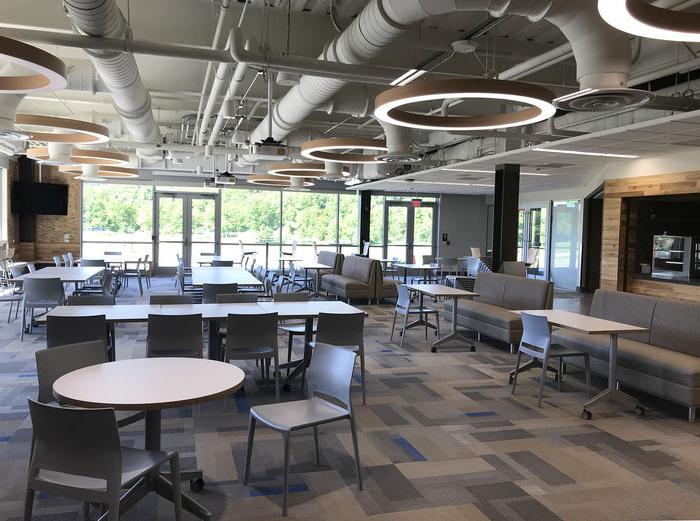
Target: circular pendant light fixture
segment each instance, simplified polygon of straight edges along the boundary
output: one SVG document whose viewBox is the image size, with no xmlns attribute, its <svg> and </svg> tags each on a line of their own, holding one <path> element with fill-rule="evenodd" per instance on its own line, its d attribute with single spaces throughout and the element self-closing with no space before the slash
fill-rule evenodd
<svg viewBox="0 0 700 521">
<path fill-rule="evenodd" d="M 123 166 L 129 164 L 129 158 L 128 154 L 112 151 L 83 149 L 73 148 L 68 164 L 87 165 L 85 164 L 111 166 Z M 28 157 L 37 161 L 46 163 L 50 161 L 49 147 L 29 147 L 26 152 Z"/>
<path fill-rule="evenodd" d="M 660 8 L 640 0 L 598 0 L 598 10 L 602 18 L 610 25 L 626 33 L 653 39 L 684 42 L 700 42 L 700 14 Z"/>
<path fill-rule="evenodd" d="M 22 131 L 26 131 L 32 140 L 47 142 L 78 144 L 83 145 L 103 143 L 109 141 L 109 133 L 108 128 L 98 124 L 73 119 L 40 115 L 22 114 L 17 114 L 15 121 Z"/>
<path fill-rule="evenodd" d="M 74 180 L 96 182 L 106 182 L 106 179 L 98 176 L 98 166 L 94 165 L 65 165 L 59 167 L 59 172 L 69 174 L 79 174 L 72 179 Z"/>
<path fill-rule="evenodd" d="M 65 165 L 59 167 L 59 172 L 67 174 L 81 175 L 85 175 L 85 171 L 86 167 L 97 167 L 94 169 L 89 170 L 93 176 L 103 179 L 113 179 L 138 178 L 138 169 L 112 166 L 82 165 Z"/>
<path fill-rule="evenodd" d="M 277 162 L 270 165 L 267 172 L 269 175 L 286 177 L 290 178 L 294 177 L 311 178 L 318 178 L 325 175 L 325 165 L 321 162 L 304 162 L 300 163 L 286 162 Z"/>
<path fill-rule="evenodd" d="M 405 86 L 392 88 L 376 96 L 374 116 L 379 120 L 399 126 L 431 130 L 490 130 L 522 126 L 545 120 L 554 115 L 557 110 L 551 102 L 555 96 L 551 91 L 540 86 L 522 82 L 485 79 L 456 79 L 452 80 L 435 80 L 412 83 Z M 492 100 L 504 103 L 528 106 L 512 112 L 485 115 L 463 116 L 448 116 L 424 114 L 409 111 L 404 108 L 408 105 L 422 102 L 441 101 L 446 100 Z"/>
<path fill-rule="evenodd" d="M 5 61 L 27 70 L 25 75 L 0 75 L 0 92 L 7 93 L 21 93 L 44 92 L 59 90 L 65 88 L 67 84 L 65 63 L 55 56 L 43 50 L 20 41 L 0 36 L 0 61 Z"/>
<path fill-rule="evenodd" d="M 306 142 L 301 145 L 301 155 L 312 160 L 352 164 L 364 164 L 381 163 L 382 161 L 376 158 L 379 154 L 376 152 L 385 153 L 388 151 L 385 141 L 380 140 L 346 137 L 334 137 L 336 138 L 319 139 Z M 361 150 L 373 152 L 369 154 L 353 152 L 354 151 Z"/>
<path fill-rule="evenodd" d="M 289 178 L 282 177 L 277 175 L 259 174 L 251 174 L 246 179 L 248 183 L 257 185 L 279 187 L 289 187 L 291 184 Z"/>
</svg>

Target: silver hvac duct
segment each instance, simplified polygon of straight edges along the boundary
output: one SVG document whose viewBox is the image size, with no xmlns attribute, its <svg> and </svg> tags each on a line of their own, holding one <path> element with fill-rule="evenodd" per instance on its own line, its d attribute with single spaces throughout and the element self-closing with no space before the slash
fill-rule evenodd
<svg viewBox="0 0 700 521">
<path fill-rule="evenodd" d="M 330 42 L 319 59 L 355 64 L 366 64 L 394 42 L 413 25 L 433 16 L 462 11 L 483 11 L 497 17 L 509 14 L 523 16 L 534 22 L 544 18 L 560 28 L 571 44 L 577 64 L 577 76 L 582 88 L 603 88 L 624 86 L 630 70 L 631 52 L 627 35 L 609 26 L 598 16 L 596 0 L 372 0 L 346 30 Z M 282 139 L 318 107 L 329 100 L 346 83 L 342 80 L 305 75 L 274 106 L 272 112 L 260 123 L 251 136 L 251 141 L 255 142 L 267 138 L 268 118 L 273 117 L 272 138 Z"/>
<path fill-rule="evenodd" d="M 134 140 L 140 143 L 159 143 L 162 138 L 151 109 L 151 97 L 141 79 L 133 53 L 91 49 L 85 49 L 103 82 L 112 95 L 114 108 L 120 115 L 128 132 Z M 128 37 L 129 29 L 122 13 L 114 0 L 62 0 L 67 13 L 71 18 L 76 32 L 89 36 L 124 39 Z M 156 150 L 145 146 L 140 152 L 147 155 Z"/>
</svg>

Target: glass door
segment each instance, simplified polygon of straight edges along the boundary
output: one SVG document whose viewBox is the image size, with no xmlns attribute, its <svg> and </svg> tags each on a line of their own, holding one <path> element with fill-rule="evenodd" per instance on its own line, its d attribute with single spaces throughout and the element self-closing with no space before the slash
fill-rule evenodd
<svg viewBox="0 0 700 521">
<path fill-rule="evenodd" d="M 528 274 L 537 278 L 548 279 L 549 208 L 549 203 L 528 205 L 524 208 L 519 209 L 518 224 L 518 260 L 528 264 Z"/>
<path fill-rule="evenodd" d="M 437 233 L 437 220 L 435 219 L 436 203 L 424 203 L 418 206 L 406 201 L 386 201 L 384 212 L 384 230 L 385 258 L 390 259 L 397 259 L 401 262 L 414 263 L 421 263 L 424 255 L 435 258 L 437 247 L 436 239 Z"/>
<path fill-rule="evenodd" d="M 203 253 L 218 254 L 220 247 L 220 199 L 218 194 L 195 194 L 172 192 L 157 192 L 155 202 L 155 268 L 171 272 L 177 265 L 177 256 L 182 257 L 186 265 L 190 266 L 201 258 Z"/>
</svg>

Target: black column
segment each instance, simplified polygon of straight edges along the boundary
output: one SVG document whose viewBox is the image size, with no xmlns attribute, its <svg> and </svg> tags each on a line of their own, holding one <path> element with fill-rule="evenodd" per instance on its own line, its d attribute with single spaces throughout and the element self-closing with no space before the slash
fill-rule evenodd
<svg viewBox="0 0 700 521">
<path fill-rule="evenodd" d="M 371 191 L 365 190 L 359 192 L 359 213 L 359 253 L 362 254 L 364 244 L 370 241 L 370 229 Z"/>
<path fill-rule="evenodd" d="M 514 164 L 496 165 L 495 178 L 493 250 L 492 271 L 498 271 L 504 261 L 517 261 L 517 238 L 520 165 Z"/>
</svg>

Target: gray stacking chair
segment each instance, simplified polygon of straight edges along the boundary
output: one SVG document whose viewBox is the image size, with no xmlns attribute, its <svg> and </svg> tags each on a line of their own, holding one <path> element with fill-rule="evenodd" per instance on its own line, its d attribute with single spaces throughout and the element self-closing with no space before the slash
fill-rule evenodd
<svg viewBox="0 0 700 521">
<path fill-rule="evenodd" d="M 59 255 L 55 255 L 54 257 L 53 255 L 53 260 L 56 267 L 62 267 L 63 265 L 63 260 L 61 256 Z"/>
<path fill-rule="evenodd" d="M 142 296 L 143 294 L 142 276 L 144 276 L 144 270 L 142 267 L 143 263 L 143 259 L 139 257 L 135 264 L 135 268 L 129 268 L 128 266 L 135 263 L 131 262 L 124 262 L 124 268 L 120 275 L 123 277 L 126 287 L 128 287 L 128 283 L 130 278 L 136 278 L 139 288 L 140 295 Z"/>
<path fill-rule="evenodd" d="M 67 297 L 66 305 L 71 306 L 81 306 L 104 305 L 116 305 L 116 300 L 114 295 L 86 294 L 88 295 L 71 295 Z"/>
<path fill-rule="evenodd" d="M 306 321 L 284 321 L 279 324 L 279 330 L 287 334 L 288 336 L 287 363 L 291 362 L 291 358 L 293 347 L 293 342 L 294 336 L 305 336 L 306 328 Z M 277 293 L 273 295 L 273 302 L 306 302 L 310 300 L 310 294 L 304 290 L 303 292 L 291 293 Z M 315 326 L 313 329 L 313 334 L 317 333 Z M 286 370 L 289 374 L 289 369 Z"/>
<path fill-rule="evenodd" d="M 86 284 L 73 293 L 78 295 L 85 294 L 108 295 L 114 295 L 114 290 L 113 286 L 114 272 L 111 270 L 104 270 L 97 284 L 94 283 Z"/>
<path fill-rule="evenodd" d="M 149 314 L 148 319 L 147 346 L 147 357 L 179 357 L 202 358 L 203 353 L 202 314 L 180 315 L 165 315 Z"/>
<path fill-rule="evenodd" d="M 101 340 L 92 341 L 60 346 L 44 350 L 40 350 L 35 353 L 39 390 L 37 400 L 42 403 L 49 404 L 58 404 L 53 394 L 53 384 L 60 377 L 75 370 L 90 366 L 108 362 Z M 116 411 L 117 426 L 121 427 L 132 424 L 144 418 L 144 412 L 124 411 Z"/>
<path fill-rule="evenodd" d="M 231 260 L 212 260 L 212 264 L 211 262 L 212 267 L 232 267 L 233 265 L 233 261 Z"/>
<path fill-rule="evenodd" d="M 177 452 L 151 451 L 122 447 L 120 442 L 114 409 L 83 409 L 58 407 L 28 400 L 33 429 L 33 449 L 29 469 L 25 501 L 24 520 L 30 521 L 32 517 L 34 494 L 38 492 L 79 500 L 85 502 L 85 515 L 89 509 L 88 502 L 107 505 L 107 515 L 100 518 L 107 521 L 118 521 L 121 499 L 129 495 L 130 489 L 148 477 L 149 473 L 158 472 L 161 465 L 168 463 L 173 477 L 173 502 L 175 510 L 174 520 L 178 521 L 182 519 L 179 460 Z"/>
<path fill-rule="evenodd" d="M 104 315 L 96 315 L 92 316 L 47 316 L 47 349 L 54 348 L 62 345 L 93 341 L 97 341 L 101 342 L 109 360 L 115 360 L 114 352 L 111 348 L 110 335 L 110 329 L 107 323 Z"/>
<path fill-rule="evenodd" d="M 31 273 L 36 272 L 36 264 L 33 262 L 29 262 L 27 265 L 28 271 Z"/>
<path fill-rule="evenodd" d="M 194 300 L 192 296 L 188 294 L 179 295 L 169 294 L 163 294 L 161 295 L 151 295 L 149 299 L 149 304 L 154 305 L 164 305 L 187 304 L 194 304 Z"/>
<path fill-rule="evenodd" d="M 212 284 L 208 283 L 203 283 L 202 303 L 216 303 L 218 294 L 231 294 L 238 293 L 238 285 L 235 283 Z"/>
<path fill-rule="evenodd" d="M 527 267 L 525 262 L 513 261 L 506 261 L 502 264 L 500 272 L 504 274 L 521 277 L 527 277 Z"/>
<path fill-rule="evenodd" d="M 233 293 L 235 294 L 218 294 L 217 296 L 216 303 L 256 303 L 259 295 L 247 293 L 249 294 Z"/>
<path fill-rule="evenodd" d="M 49 309 L 57 306 L 63 305 L 65 301 L 65 296 L 64 287 L 60 278 L 28 278 L 23 281 L 22 321 L 20 341 L 23 340 L 25 330 L 27 327 L 27 311 L 30 315 L 29 324 L 29 329 L 31 330 L 34 318 L 34 310 L 38 308 L 43 308 L 48 312 Z"/>
<path fill-rule="evenodd" d="M 267 314 L 229 314 L 227 319 L 224 361 L 253 360 L 262 360 L 261 367 L 263 380 L 266 381 L 271 359 L 274 361 L 275 395 L 278 402 L 280 398 L 279 387 L 279 365 L 277 327 L 278 323 L 278 313 L 269 313 Z"/>
<path fill-rule="evenodd" d="M 567 357 L 584 357 L 587 396 L 590 397 L 590 365 L 589 354 L 585 352 L 572 350 L 557 344 L 552 345 L 549 323 L 546 317 L 521 312 L 521 318 L 523 325 L 523 333 L 517 355 L 515 368 L 512 374 L 512 394 L 514 394 L 517 382 L 517 377 L 520 370 L 521 355 L 525 354 L 540 362 L 542 367 L 542 376 L 540 380 L 538 407 L 541 407 L 548 364 L 550 358 L 558 359 L 557 386 L 560 392 L 563 369 L 563 359 Z"/>
<path fill-rule="evenodd" d="M 396 324 L 397 317 L 400 315 L 404 317 L 403 326 L 400 333 L 401 337 L 400 347 L 403 348 L 405 336 L 407 331 L 408 320 L 410 315 L 427 315 L 434 314 L 435 318 L 437 330 L 437 335 L 440 336 L 440 332 L 439 311 L 423 306 L 412 306 L 409 292 L 407 287 L 402 284 L 397 284 L 397 298 L 390 337 L 390 342 L 392 342 Z M 427 317 L 425 318 L 425 336 L 427 341 L 428 333 Z"/>
<path fill-rule="evenodd" d="M 316 463 L 320 465 L 320 454 L 318 425 L 349 419 L 352 436 L 359 490 L 363 489 L 360 467 L 358 442 L 350 395 L 350 389 L 356 356 L 352 351 L 332 346 L 318 345 L 315 350 L 308 372 L 308 391 L 309 399 L 284 403 L 255 406 L 250 409 L 248 437 L 243 481 L 244 485 L 248 483 L 256 423 L 259 422 L 282 434 L 284 443 L 283 502 L 283 516 L 287 516 L 288 477 L 289 471 L 290 439 L 292 432 L 311 427 L 314 433 Z"/>
<path fill-rule="evenodd" d="M 362 393 L 363 405 L 366 404 L 366 389 L 364 343 L 363 333 L 365 314 L 361 313 L 343 314 L 345 313 L 319 313 L 317 324 L 317 328 L 315 341 L 310 343 L 311 347 L 315 349 L 320 344 L 325 344 L 343 347 L 352 351 L 357 354 L 360 360 Z"/>
</svg>

